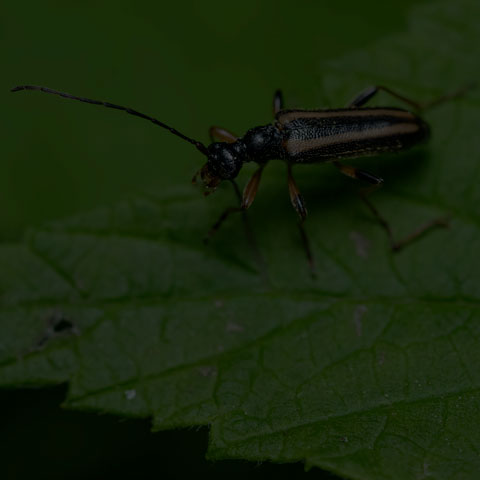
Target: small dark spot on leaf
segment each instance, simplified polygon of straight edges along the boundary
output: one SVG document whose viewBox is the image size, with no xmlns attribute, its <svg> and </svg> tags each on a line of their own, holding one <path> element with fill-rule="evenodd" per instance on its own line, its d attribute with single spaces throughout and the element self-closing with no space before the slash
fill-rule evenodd
<svg viewBox="0 0 480 480">
<path fill-rule="evenodd" d="M 53 324 L 53 331 L 56 333 L 60 333 L 70 331 L 74 328 L 74 326 L 71 321 L 65 318 L 61 318 L 59 321 Z"/>
<path fill-rule="evenodd" d="M 35 351 L 43 349 L 47 343 L 56 338 L 72 335 L 77 335 L 80 333 L 77 327 L 72 320 L 67 317 L 62 311 L 53 311 L 47 318 L 48 325 L 41 337 L 35 343 L 31 350 L 31 351 Z"/>
</svg>

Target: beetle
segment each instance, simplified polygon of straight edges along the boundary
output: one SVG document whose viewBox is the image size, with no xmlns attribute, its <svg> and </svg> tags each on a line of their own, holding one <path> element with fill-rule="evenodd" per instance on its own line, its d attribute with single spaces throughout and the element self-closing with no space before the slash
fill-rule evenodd
<svg viewBox="0 0 480 480">
<path fill-rule="evenodd" d="M 195 175 L 192 181 L 196 183 L 197 175 L 201 177 L 207 195 L 215 191 L 220 182 L 227 180 L 233 182 L 241 205 L 225 209 L 208 234 L 213 234 L 231 213 L 248 210 L 256 195 L 264 168 L 270 160 L 279 159 L 286 162 L 289 195 L 291 202 L 299 217 L 299 225 L 310 266 L 313 267 L 313 258 L 303 224 L 307 216 L 306 205 L 292 174 L 292 165 L 330 162 L 342 173 L 352 178 L 364 181 L 376 188 L 383 183 L 383 179 L 364 170 L 341 163 L 341 159 L 376 155 L 387 152 L 399 152 L 427 140 L 430 130 L 426 122 L 418 115 L 407 110 L 393 107 L 364 107 L 379 91 L 383 91 L 419 111 L 462 95 L 471 85 L 427 103 L 416 102 L 384 86 L 374 86 L 364 89 L 346 108 L 312 110 L 284 109 L 281 90 L 275 92 L 273 102 L 274 123 L 249 129 L 243 137 L 238 137 L 222 127 L 210 127 L 212 143 L 208 146 L 189 137 L 172 127 L 154 118 L 127 107 L 73 95 L 44 87 L 32 85 L 23 85 L 12 88 L 12 92 L 24 90 L 36 90 L 83 102 L 120 110 L 149 121 L 192 144 L 207 158 L 206 163 Z M 393 250 L 398 250 L 433 227 L 446 225 L 446 219 L 436 219 L 426 224 L 402 241 L 395 241 L 389 225 L 367 197 L 363 191 L 360 196 L 386 232 Z M 235 179 L 245 163 L 256 162 L 258 167 L 240 195 Z"/>
</svg>

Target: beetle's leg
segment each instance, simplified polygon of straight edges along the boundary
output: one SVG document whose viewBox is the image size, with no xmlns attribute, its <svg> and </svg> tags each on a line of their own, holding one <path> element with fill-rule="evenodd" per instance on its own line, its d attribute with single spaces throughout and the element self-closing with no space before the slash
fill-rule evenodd
<svg viewBox="0 0 480 480">
<path fill-rule="evenodd" d="M 282 91 L 279 89 L 275 91 L 273 101 L 273 112 L 274 116 L 285 107 L 282 105 L 284 104 Z"/>
<path fill-rule="evenodd" d="M 387 87 L 381 86 L 370 86 L 358 94 L 348 106 L 350 108 L 355 108 L 360 107 L 364 105 L 371 99 L 380 91 L 382 90 L 397 98 L 398 99 L 403 101 L 418 110 L 421 110 L 422 108 L 421 104 L 417 102 L 407 98 L 393 91 Z"/>
<path fill-rule="evenodd" d="M 362 91 L 348 106 L 350 108 L 362 107 L 366 103 L 381 90 L 406 103 L 411 106 L 416 110 L 424 110 L 440 104 L 444 102 L 461 96 L 476 85 L 472 83 L 465 86 L 453 92 L 441 96 L 433 100 L 426 102 L 418 102 L 408 98 L 384 86 L 371 86 Z"/>
<path fill-rule="evenodd" d="M 373 189 L 369 188 L 359 193 L 364 202 L 377 219 L 380 224 L 387 234 L 391 247 L 393 251 L 398 251 L 419 238 L 425 234 L 430 230 L 439 227 L 449 227 L 448 217 L 444 217 L 436 218 L 422 225 L 404 238 L 398 241 L 395 240 L 389 224 L 379 212 L 377 209 L 369 199 L 368 195 L 374 191 L 378 187 L 374 185 Z"/>
<path fill-rule="evenodd" d="M 352 178 L 365 181 L 371 184 L 369 188 L 360 190 L 360 196 L 387 234 L 390 244 L 393 250 L 398 250 L 397 246 L 397 242 L 395 242 L 391 228 L 389 224 L 379 212 L 368 198 L 369 194 L 373 193 L 376 189 L 382 185 L 383 179 L 370 173 L 351 166 L 346 165 L 334 160 L 333 164 L 344 174 Z"/>
<path fill-rule="evenodd" d="M 239 207 L 228 207 L 220 216 L 217 221 L 212 227 L 208 233 L 206 239 L 207 240 L 213 236 L 230 214 L 241 212 L 245 212 L 253 202 L 255 198 L 261 178 L 261 177 L 265 164 L 262 164 L 255 172 L 247 183 L 242 194 L 241 203 Z"/>
<path fill-rule="evenodd" d="M 308 213 L 306 207 L 304 199 L 300 193 L 292 174 L 292 167 L 290 163 L 288 163 L 287 171 L 288 185 L 289 193 L 291 202 L 294 208 L 298 214 L 302 223 L 306 218 Z"/>
<path fill-rule="evenodd" d="M 390 225 L 373 204 L 367 197 L 383 184 L 383 179 L 367 172 L 351 166 L 344 165 L 337 161 L 332 162 L 343 174 L 355 179 L 366 181 L 372 185 L 372 186 L 359 192 L 361 198 L 385 231 L 388 237 L 391 247 L 393 251 L 398 251 L 424 234 L 431 229 L 438 227 L 448 227 L 448 219 L 444 218 L 437 218 L 425 224 L 403 239 L 399 241 L 395 241 Z"/>
<path fill-rule="evenodd" d="M 259 270 L 263 277 L 264 280 L 268 285 L 269 281 L 267 270 L 266 263 L 256 240 L 254 232 L 248 220 L 247 213 L 245 210 L 242 210 L 242 217 L 244 225 L 245 231 L 246 236 L 251 248 L 252 252 L 254 253 Z M 233 186 L 238 200 L 242 203 L 242 194 L 235 180 L 230 180 Z"/>
<path fill-rule="evenodd" d="M 362 180 L 367 182 L 373 185 L 378 185 L 384 182 L 382 178 L 370 173 L 351 166 L 345 165 L 337 161 L 332 162 L 343 174 L 355 179 Z"/>
<path fill-rule="evenodd" d="M 233 143 L 239 138 L 229 131 L 221 127 L 216 126 L 212 126 L 209 130 L 209 135 L 212 143 L 216 141 L 231 143 Z"/>
<path fill-rule="evenodd" d="M 224 210 L 224 211 L 219 217 L 217 221 L 215 223 L 211 228 L 204 239 L 205 242 L 208 242 L 213 235 L 217 232 L 223 223 L 228 217 L 230 214 L 245 211 L 240 207 L 229 207 Z"/>
<path fill-rule="evenodd" d="M 290 199 L 293 206 L 300 218 L 299 222 L 298 224 L 302 240 L 312 276 L 315 276 L 314 260 L 308 237 L 304 227 L 304 222 L 307 216 L 307 211 L 305 202 L 292 175 L 292 167 L 289 162 L 287 169 L 288 186 Z"/>
</svg>

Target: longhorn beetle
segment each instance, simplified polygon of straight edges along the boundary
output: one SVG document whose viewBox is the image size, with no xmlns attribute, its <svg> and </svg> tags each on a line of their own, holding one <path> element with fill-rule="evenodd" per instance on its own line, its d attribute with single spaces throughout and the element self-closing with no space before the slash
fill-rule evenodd
<svg viewBox="0 0 480 480">
<path fill-rule="evenodd" d="M 360 93 L 346 108 L 315 110 L 284 110 L 281 90 L 276 90 L 273 101 L 275 123 L 252 128 L 242 137 L 237 137 L 226 129 L 214 126 L 209 129 L 212 143 L 208 146 L 183 134 L 174 128 L 154 118 L 129 108 L 107 102 L 80 97 L 39 86 L 24 85 L 15 87 L 10 91 L 36 90 L 74 100 L 124 111 L 129 114 L 148 120 L 195 146 L 207 159 L 206 163 L 193 177 L 193 184 L 199 174 L 203 182 L 206 195 L 213 192 L 221 181 L 228 180 L 233 183 L 241 205 L 225 209 L 208 234 L 213 234 L 231 213 L 244 211 L 250 207 L 256 195 L 265 165 L 271 160 L 278 159 L 285 161 L 287 165 L 288 188 L 291 202 L 300 218 L 299 227 L 309 262 L 313 272 L 313 257 L 303 225 L 307 212 L 304 200 L 292 175 L 292 165 L 330 162 L 344 174 L 355 179 L 362 180 L 375 187 L 384 182 L 382 178 L 355 167 L 342 164 L 339 159 L 381 154 L 385 152 L 395 152 L 407 149 L 427 139 L 429 135 L 429 127 L 419 116 L 406 110 L 392 107 L 363 107 L 367 102 L 381 90 L 404 102 L 418 111 L 462 95 L 470 86 L 427 103 L 420 103 L 407 98 L 384 86 L 369 87 Z M 389 225 L 370 201 L 365 193 L 361 193 L 362 199 L 386 232 L 393 250 L 398 250 L 433 227 L 446 225 L 446 219 L 436 219 L 426 224 L 401 241 L 395 241 Z M 247 162 L 256 162 L 258 167 L 241 194 L 234 180 Z"/>
</svg>

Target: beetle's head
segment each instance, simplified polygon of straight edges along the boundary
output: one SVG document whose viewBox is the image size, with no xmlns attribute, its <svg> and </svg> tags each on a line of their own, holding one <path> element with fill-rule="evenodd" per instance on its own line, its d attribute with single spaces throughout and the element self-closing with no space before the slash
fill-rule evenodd
<svg viewBox="0 0 480 480">
<path fill-rule="evenodd" d="M 236 143 L 214 143 L 209 146 L 207 150 L 207 163 L 200 169 L 199 173 L 205 188 L 205 196 L 213 192 L 221 181 L 234 179 L 238 174 L 244 161 L 242 153 L 241 146 Z M 195 181 L 197 175 L 195 175 L 194 180 Z"/>
</svg>

